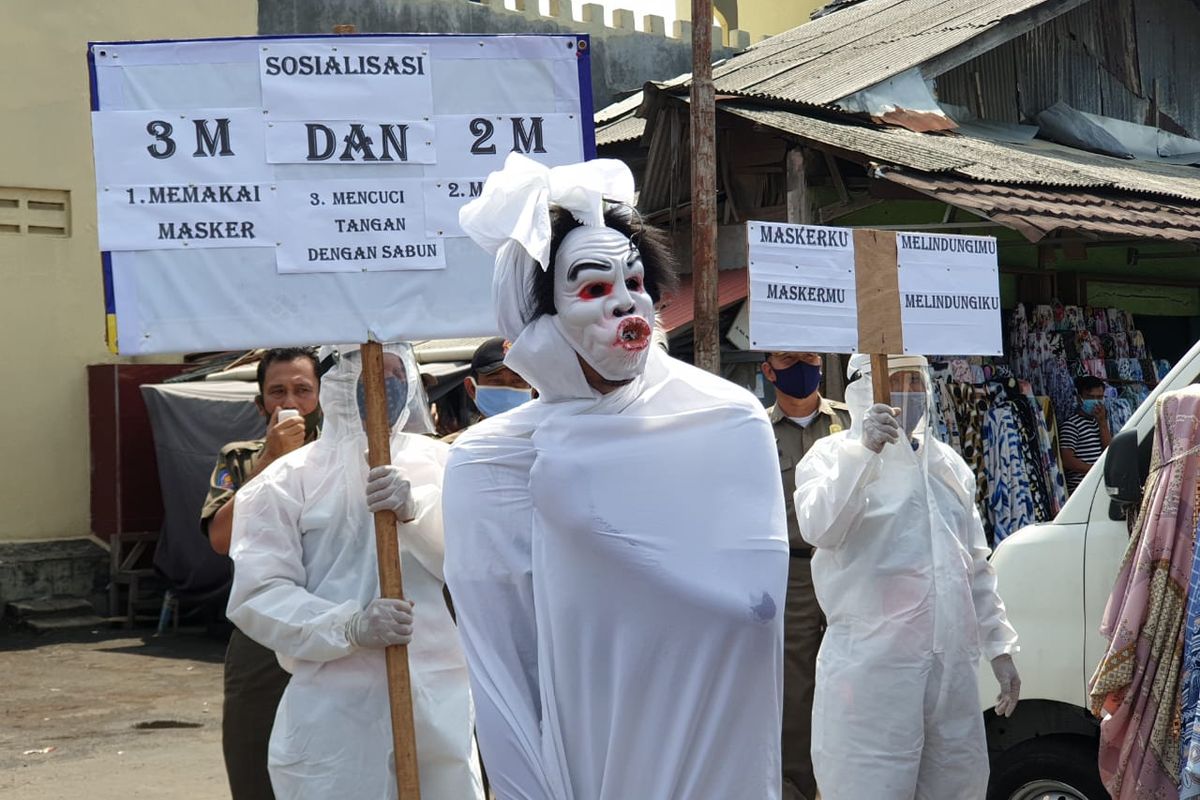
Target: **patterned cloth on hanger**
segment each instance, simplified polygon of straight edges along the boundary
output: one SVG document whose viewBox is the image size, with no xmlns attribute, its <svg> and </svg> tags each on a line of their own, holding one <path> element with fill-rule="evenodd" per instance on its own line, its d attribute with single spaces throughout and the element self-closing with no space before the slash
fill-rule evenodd
<svg viewBox="0 0 1200 800">
<path fill-rule="evenodd" d="M 1060 420 L 1068 420 L 1074 414 L 1078 404 L 1078 395 L 1074 385 L 1073 378 L 1065 360 L 1056 360 L 1045 365 L 1046 379 L 1046 394 L 1051 398 L 1056 416 Z"/>
<path fill-rule="evenodd" d="M 976 501 L 988 540 L 992 541 L 990 516 L 987 509 L 988 487 L 984 461 L 983 418 L 987 408 L 987 402 L 980 390 L 968 383 L 952 382 L 946 386 L 946 395 L 954 407 L 960 439 L 960 453 L 976 477 L 977 488 Z"/>
<path fill-rule="evenodd" d="M 1108 380 L 1108 375 L 1104 361 L 1100 359 L 1088 359 L 1081 361 L 1085 374 L 1104 380 Z"/>
<path fill-rule="evenodd" d="M 1129 340 L 1132 356 L 1139 359 L 1144 359 L 1149 358 L 1143 332 L 1136 330 L 1129 332 Z"/>
<path fill-rule="evenodd" d="M 1000 404 L 991 406 L 984 418 L 983 437 L 985 444 L 985 468 L 989 483 L 988 510 L 992 521 L 994 542 L 998 543 L 1015 531 L 1036 521 L 1036 516 L 1032 493 L 1032 482 L 1023 454 L 1018 421 L 1010 404 Z"/>
<path fill-rule="evenodd" d="M 1188 589 L 1188 606 L 1185 629 L 1185 641 L 1181 683 L 1182 687 L 1181 717 L 1182 723 L 1180 753 L 1182 767 L 1180 771 L 1180 800 L 1197 800 L 1200 796 L 1200 716 L 1197 712 L 1200 705 L 1200 559 L 1200 547 L 1193 555 L 1191 579 Z M 1193 539 L 1200 535 L 1200 531 L 1193 531 Z"/>
<path fill-rule="evenodd" d="M 1034 406 L 1038 428 L 1038 436 L 1043 466 L 1051 496 L 1051 515 L 1057 514 L 1068 499 L 1068 492 L 1057 440 L 1057 426 L 1053 416 L 1053 406 L 1048 398 L 1027 397 L 1028 401 Z"/>
<path fill-rule="evenodd" d="M 1110 432 L 1114 435 L 1122 429 L 1132 415 L 1134 408 L 1130 406 L 1128 400 L 1109 397 L 1105 397 L 1104 404 L 1106 409 Z"/>
<path fill-rule="evenodd" d="M 1030 328 L 1029 321 L 1024 304 L 1019 303 L 1013 311 L 1010 318 L 1010 345 L 1012 350 L 1016 351 L 1024 348 L 1030 335 Z"/>
<path fill-rule="evenodd" d="M 1188 588 L 1194 567 L 1198 474 L 1200 467 L 1200 387 L 1193 386 L 1158 398 L 1151 468 L 1133 535 L 1104 613 L 1100 632 L 1110 641 L 1104 657 L 1094 673 L 1089 690 L 1093 714 L 1102 721 L 1098 760 L 1101 778 L 1114 800 L 1178 797 L 1181 765 L 1181 667 L 1184 663 Z"/>
</svg>

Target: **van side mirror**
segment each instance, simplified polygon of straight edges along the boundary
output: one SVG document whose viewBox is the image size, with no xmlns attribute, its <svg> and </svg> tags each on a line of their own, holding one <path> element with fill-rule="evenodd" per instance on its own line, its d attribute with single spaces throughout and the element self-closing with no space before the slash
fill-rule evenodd
<svg viewBox="0 0 1200 800">
<path fill-rule="evenodd" d="M 1124 519 L 1127 508 L 1140 502 L 1144 484 L 1149 472 L 1150 450 L 1153 436 L 1147 436 L 1144 442 L 1139 442 L 1136 429 L 1126 429 L 1112 438 L 1106 453 L 1104 481 L 1112 502 L 1109 517 L 1115 520 Z"/>
</svg>

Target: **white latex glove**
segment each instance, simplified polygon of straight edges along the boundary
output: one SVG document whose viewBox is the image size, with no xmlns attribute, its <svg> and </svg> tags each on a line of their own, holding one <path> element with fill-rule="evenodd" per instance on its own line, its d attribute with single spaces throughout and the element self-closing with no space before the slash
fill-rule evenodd
<svg viewBox="0 0 1200 800">
<path fill-rule="evenodd" d="M 1021 682 L 1015 663 L 1010 655 L 1005 654 L 992 659 L 991 664 L 993 672 L 1000 686 L 1000 691 L 995 708 L 995 712 L 998 716 L 1011 717 L 1019 701 Z"/>
<path fill-rule="evenodd" d="M 393 645 L 406 645 L 411 641 L 413 629 L 412 605 L 409 601 L 381 598 L 370 601 L 364 610 L 356 613 L 347 621 L 345 631 L 347 639 L 351 645 L 360 648 L 382 648 Z"/>
<path fill-rule="evenodd" d="M 899 441 L 900 437 L 900 426 L 896 416 L 899 411 L 885 404 L 874 404 L 865 413 L 863 421 L 862 444 L 875 453 L 881 453 L 885 445 Z"/>
<path fill-rule="evenodd" d="M 366 488 L 368 509 L 372 512 L 392 511 L 399 522 L 408 522 L 416 517 L 416 504 L 413 498 L 410 483 L 404 477 L 400 469 L 392 464 L 369 469 Z"/>
</svg>

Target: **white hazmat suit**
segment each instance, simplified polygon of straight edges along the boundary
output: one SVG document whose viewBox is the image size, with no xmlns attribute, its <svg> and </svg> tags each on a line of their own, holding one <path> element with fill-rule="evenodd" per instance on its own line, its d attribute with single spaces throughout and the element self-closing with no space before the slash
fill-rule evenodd
<svg viewBox="0 0 1200 800">
<path fill-rule="evenodd" d="M 227 616 L 249 637 L 274 650 L 292 677 L 280 703 L 269 745 L 269 772 L 278 800 L 327 800 L 338 797 L 397 798 L 384 649 L 358 649 L 347 640 L 347 624 L 380 594 L 373 518 L 366 500 L 367 448 L 357 397 L 361 367 L 358 353 L 343 347 L 342 356 L 322 380 L 321 399 L 326 422 L 320 439 L 278 460 L 238 493 L 230 553 L 236 568 Z M 408 383 L 391 385 L 407 407 L 392 426 L 392 461 L 410 481 L 414 520 L 398 525 L 405 594 L 415 604 L 413 640 L 408 647 L 422 798 L 426 800 L 483 800 L 472 734 L 473 717 L 464 657 L 442 594 L 441 479 L 448 448 L 432 439 L 402 432 L 419 375 L 408 348 L 385 347 L 385 365 L 403 363 Z"/>
<path fill-rule="evenodd" d="M 483 244 L 498 250 L 496 294 L 502 333 L 515 340 L 505 362 L 538 389 L 539 399 L 474 426 L 455 443 L 447 469 L 444 500 L 447 536 L 446 572 L 471 670 L 481 751 L 497 800 L 779 800 L 783 614 L 789 552 L 772 430 L 759 402 L 739 387 L 670 358 L 650 345 L 641 371 L 629 383 L 603 396 L 588 385 L 578 359 L 587 358 L 600 370 L 621 370 L 613 358 L 570 343 L 568 331 L 584 317 L 561 312 L 528 322 L 521 313 L 530 270 L 536 268 L 521 220 L 506 219 L 502 191 L 514 165 L 512 157 L 503 174 L 493 174 L 473 217 L 464 209 L 464 228 Z M 536 228 L 549 202 L 568 203 L 578 218 L 596 220 L 584 188 L 596 185 L 596 206 L 611 162 L 592 162 L 560 171 L 525 165 L 530 190 L 509 195 Z M 644 299 L 624 299 L 622 286 L 635 286 L 637 276 L 604 274 L 613 294 L 637 307 L 645 323 L 654 316 Z M 506 234 L 521 242 L 517 249 L 502 246 Z M 492 240 L 481 229 L 491 224 L 500 231 Z M 604 233 L 577 241 L 601 243 Z"/>
<path fill-rule="evenodd" d="M 991 659 L 1014 651 L 1017 637 L 1006 617 L 975 502 L 975 478 L 962 458 L 931 435 L 926 403 L 905 403 L 896 441 L 873 453 L 863 442 L 863 421 L 873 401 L 869 359 L 856 355 L 851 370 L 865 373 L 848 387 L 846 399 L 854 421 L 850 431 L 823 438 L 812 447 L 796 470 L 795 506 L 802 535 L 817 548 L 812 560 L 813 581 L 829 625 L 818 655 L 812 741 L 814 770 L 824 800 L 984 800 L 988 778 L 988 759 L 976 677 L 980 653 Z M 929 387 L 924 357 L 890 357 L 889 370 L 921 373 L 925 390 Z"/>
</svg>

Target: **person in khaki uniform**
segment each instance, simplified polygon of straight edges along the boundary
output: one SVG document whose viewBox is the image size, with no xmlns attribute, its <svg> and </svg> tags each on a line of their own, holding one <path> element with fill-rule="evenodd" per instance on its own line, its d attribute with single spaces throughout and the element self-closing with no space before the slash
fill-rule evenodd
<svg viewBox="0 0 1200 800">
<path fill-rule="evenodd" d="M 228 554 L 236 493 L 272 461 L 318 438 L 320 422 L 318 366 L 312 351 L 299 348 L 268 349 L 259 362 L 257 377 L 260 394 L 255 401 L 260 413 L 268 420 L 264 439 L 232 442 L 222 448 L 211 477 L 208 496 L 201 512 L 201 528 L 217 553 Z M 270 649 L 264 648 L 235 628 L 231 635 L 226 657 L 224 679 L 223 746 L 226 768 L 233 800 L 272 800 L 273 794 L 267 769 L 267 747 L 278 704 L 289 678 Z M 279 421 L 279 411 L 294 408 L 301 416 Z"/>
<path fill-rule="evenodd" d="M 826 623 L 814 593 L 810 561 L 813 549 L 802 537 L 794 510 L 795 468 L 813 443 L 826 435 L 850 428 L 851 420 L 845 406 L 822 397 L 819 391 L 821 379 L 821 357 L 815 353 L 770 353 L 761 367 L 764 377 L 775 386 L 776 404 L 768 410 L 777 444 L 784 493 L 791 554 L 784 623 L 784 691 L 782 739 L 783 800 L 815 800 L 817 787 L 811 760 L 811 722 L 817 656 Z"/>
</svg>

